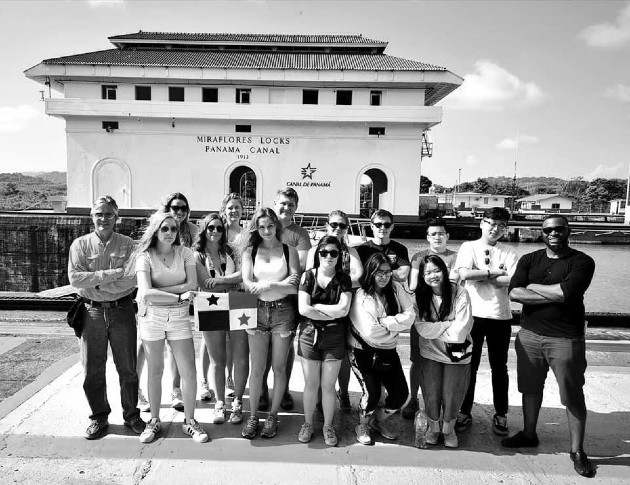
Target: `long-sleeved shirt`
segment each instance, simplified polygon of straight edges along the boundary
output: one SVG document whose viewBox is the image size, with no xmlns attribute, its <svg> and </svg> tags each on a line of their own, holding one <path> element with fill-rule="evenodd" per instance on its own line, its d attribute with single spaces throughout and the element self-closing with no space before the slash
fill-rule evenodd
<svg viewBox="0 0 630 485">
<path fill-rule="evenodd" d="M 349 316 L 352 326 L 368 345 L 376 348 L 389 349 L 396 348 L 399 333 L 410 328 L 414 322 L 416 315 L 411 297 L 398 282 L 392 282 L 399 309 L 397 315 L 388 315 L 385 307 L 380 297 L 367 295 L 360 287 L 354 297 Z M 348 342 L 350 346 L 361 349 L 361 344 L 349 333 Z"/>
<path fill-rule="evenodd" d="M 417 319 L 414 325 L 419 334 L 419 345 L 420 355 L 424 358 L 444 363 L 452 363 L 446 351 L 446 343 L 462 343 L 469 337 L 473 322 L 470 298 L 466 289 L 460 286 L 452 285 L 456 292 L 453 296 L 454 304 L 450 314 L 445 321 L 438 321 L 438 313 L 442 300 L 439 296 L 433 294 L 429 319 Z M 458 364 L 466 364 L 470 362 L 470 357 L 456 363 Z"/>
<path fill-rule="evenodd" d="M 78 292 L 82 297 L 96 301 L 114 301 L 132 293 L 136 285 L 135 269 L 129 261 L 135 244 L 131 238 L 114 232 L 106 243 L 103 243 L 96 233 L 92 232 L 73 241 L 69 253 L 68 274 L 71 285 L 78 288 Z M 120 277 L 111 270 L 125 268 L 125 273 Z"/>
</svg>

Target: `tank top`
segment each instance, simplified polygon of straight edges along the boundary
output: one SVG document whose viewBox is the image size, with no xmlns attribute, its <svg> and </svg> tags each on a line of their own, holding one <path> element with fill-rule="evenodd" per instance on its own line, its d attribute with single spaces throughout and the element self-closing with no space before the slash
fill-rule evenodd
<svg viewBox="0 0 630 485">
<path fill-rule="evenodd" d="M 264 281 L 277 282 L 281 281 L 287 277 L 289 265 L 284 248 L 281 258 L 275 258 L 268 262 L 263 261 L 262 258 L 256 258 L 258 248 L 256 248 L 256 252 L 252 251 L 253 265 L 253 274 L 256 281 Z M 283 298 L 287 295 L 276 290 L 265 290 L 257 297 L 261 300 L 266 301 L 275 301 Z"/>
</svg>

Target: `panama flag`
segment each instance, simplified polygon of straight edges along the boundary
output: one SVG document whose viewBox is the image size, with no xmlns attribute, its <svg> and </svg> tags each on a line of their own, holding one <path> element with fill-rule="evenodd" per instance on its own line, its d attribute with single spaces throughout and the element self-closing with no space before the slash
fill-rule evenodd
<svg viewBox="0 0 630 485">
<path fill-rule="evenodd" d="M 194 301 L 194 316 L 196 329 L 200 331 L 221 331 L 245 329 L 252 329 L 257 327 L 257 296 L 249 293 L 241 292 L 215 293 L 207 292 L 201 292 L 196 294 Z"/>
</svg>

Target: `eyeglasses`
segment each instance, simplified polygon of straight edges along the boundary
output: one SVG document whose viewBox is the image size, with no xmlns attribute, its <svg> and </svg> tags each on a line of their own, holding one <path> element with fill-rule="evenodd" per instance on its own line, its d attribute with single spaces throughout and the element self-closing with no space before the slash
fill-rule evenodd
<svg viewBox="0 0 630 485">
<path fill-rule="evenodd" d="M 159 231 L 165 234 L 169 232 L 176 234 L 178 231 L 179 230 L 177 226 L 162 226 Z"/>
<path fill-rule="evenodd" d="M 188 206 L 171 205 L 169 209 L 173 212 L 188 212 L 189 209 Z"/>
<path fill-rule="evenodd" d="M 439 269 L 434 269 L 436 270 L 426 271 L 424 272 L 424 276 L 427 277 L 434 275 L 439 275 L 443 272 Z"/>
<path fill-rule="evenodd" d="M 550 227 L 546 227 L 542 228 L 542 232 L 546 235 L 548 235 L 555 231 L 555 232 L 559 233 L 563 233 L 566 232 L 567 227 L 565 226 L 552 226 Z"/>
<path fill-rule="evenodd" d="M 392 225 L 394 223 L 388 222 L 375 222 L 373 223 L 372 223 L 375 227 L 379 229 L 382 227 L 386 228 L 384 229 L 389 229 Z"/>
<path fill-rule="evenodd" d="M 98 212 L 93 214 L 93 218 L 94 217 L 99 219 L 112 220 L 117 216 L 115 215 L 117 214 L 108 212 L 106 213 Z"/>
<path fill-rule="evenodd" d="M 224 227 L 222 226 L 208 225 L 206 229 L 208 232 L 212 232 L 223 233 L 224 231 Z"/>
<path fill-rule="evenodd" d="M 489 265 L 490 263 L 490 257 L 489 259 L 490 252 L 487 248 L 484 252 L 484 253 L 486 257 L 484 261 L 486 265 Z"/>
<path fill-rule="evenodd" d="M 332 229 L 336 229 L 338 228 L 342 230 L 346 230 L 348 227 L 348 225 L 344 223 L 330 222 L 328 224 Z"/>
<path fill-rule="evenodd" d="M 324 258 L 329 256 L 329 254 L 331 258 L 337 258 L 339 255 L 340 254 L 338 250 L 329 250 L 331 251 L 325 250 L 320 250 L 319 252 L 320 256 L 324 257 Z"/>
<path fill-rule="evenodd" d="M 483 222 L 487 223 L 493 230 L 495 228 L 501 231 L 503 231 L 508 227 L 503 223 L 497 223 L 493 221 L 487 219 L 483 219 Z"/>
<path fill-rule="evenodd" d="M 381 278 L 390 277 L 393 273 L 393 271 L 391 270 L 378 270 L 375 272 L 375 276 L 379 278 Z"/>
</svg>

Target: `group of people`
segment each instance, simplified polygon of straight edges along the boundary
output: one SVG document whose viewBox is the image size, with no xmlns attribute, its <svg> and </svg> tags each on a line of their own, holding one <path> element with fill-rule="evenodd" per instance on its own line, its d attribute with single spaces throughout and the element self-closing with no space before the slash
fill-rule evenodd
<svg viewBox="0 0 630 485">
<path fill-rule="evenodd" d="M 202 331 L 202 398 L 217 397 L 210 422 L 243 423 L 243 396 L 249 379 L 249 414 L 242 427 L 243 438 L 272 437 L 277 434 L 279 410 L 294 407 L 288 387 L 294 360 L 294 336 L 304 375 L 304 422 L 296 438 L 306 444 L 315 436 L 314 415 L 322 415 L 324 443 L 333 447 L 338 442 L 333 423 L 337 399 L 343 412 L 351 409 L 348 387 L 352 370 L 362 389 L 355 432 L 358 443 L 371 444 L 373 432 L 393 441 L 398 436 L 390 418 L 400 410 L 405 419 L 414 419 L 425 444 L 458 447 L 457 435 L 471 425 L 477 371 L 485 339 L 492 373 L 495 434 L 508 436 L 508 351 L 512 330 L 510 300 L 523 303 L 522 327 L 516 339 L 518 385 L 523 397 L 524 430 L 502 440 L 503 446 L 514 448 L 538 446 L 536 427 L 547 371 L 551 367 L 559 383 L 562 402 L 566 406 L 571 436 L 571 458 L 578 473 L 588 477 L 595 473 L 583 449 L 586 410 L 583 391 L 585 367 L 583 296 L 595 272 L 592 258 L 568 246 L 569 222 L 559 214 L 544 220 L 541 232 L 546 248 L 520 258 L 501 240 L 511 214 L 501 207 L 484 212 L 479 240 L 463 243 L 458 253 L 447 248 L 449 236 L 445 220 L 433 219 L 426 221 L 428 248 L 410 258 L 406 247 L 390 238 L 395 218 L 388 210 L 375 210 L 370 220 L 373 237 L 361 246 L 348 246 L 349 218 L 339 209 L 329 213 L 325 235 L 312 248 L 308 232 L 292 221 L 300 199 L 292 187 L 277 192 L 274 207 L 262 207 L 241 227 L 243 205 L 238 195 L 228 194 L 219 213 L 211 213 L 196 226 L 187 220 L 191 210 L 183 194 L 172 194 L 162 209 L 154 213 L 138 243 L 113 231 L 119 210 L 111 196 L 100 197 L 91 208 L 95 231 L 74 241 L 70 251 L 69 278 L 85 301 L 81 356 L 85 370 L 84 389 L 92 412 L 85 438 L 98 439 L 107 427 L 110 410 L 105 389 L 105 367 L 108 341 L 119 373 L 124 421 L 146 444 L 159 435 L 165 340 L 174 363 L 173 398 L 184 413 L 183 431 L 199 442 L 208 441 L 208 434 L 194 416 L 198 380 L 188 300 L 198 291 L 245 291 L 257 296 L 257 327 L 248 330 Z M 147 359 L 149 422 L 143 422 L 137 405 L 145 399 L 138 382 L 141 358 Z M 410 386 L 396 349 L 401 332 L 410 331 L 411 351 Z M 226 405 L 226 380 L 234 391 L 231 410 Z M 273 396 L 268 396 L 267 373 L 273 369 Z M 137 286 L 137 327 L 131 297 Z M 268 409 L 268 414 L 261 427 L 259 412 Z M 136 327 L 142 343 L 136 352 Z M 418 388 L 422 390 L 423 407 L 418 403 Z"/>
</svg>

